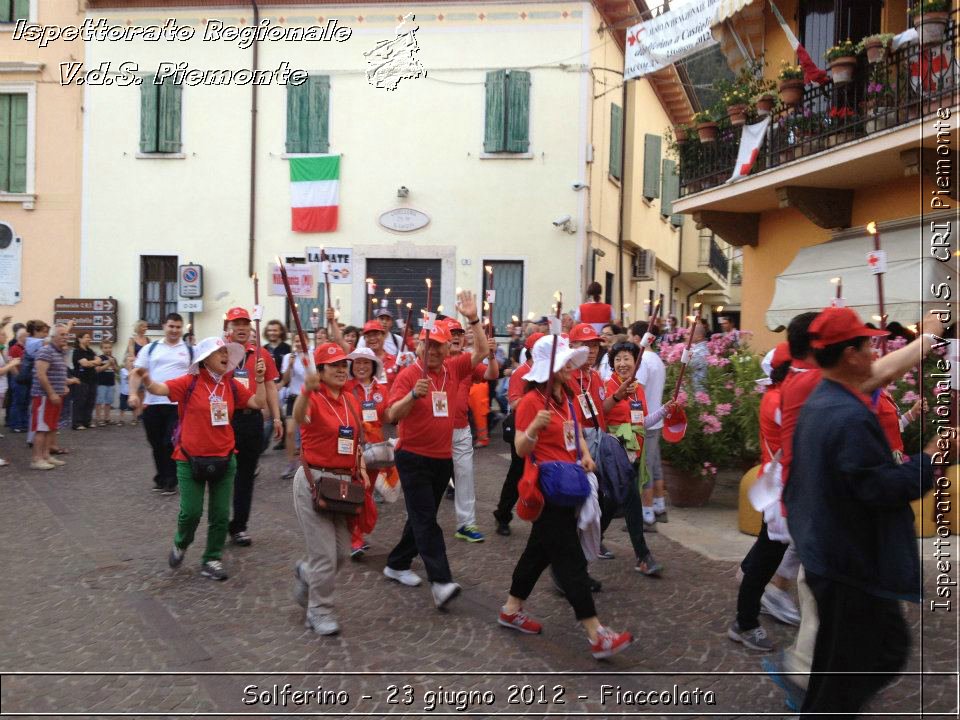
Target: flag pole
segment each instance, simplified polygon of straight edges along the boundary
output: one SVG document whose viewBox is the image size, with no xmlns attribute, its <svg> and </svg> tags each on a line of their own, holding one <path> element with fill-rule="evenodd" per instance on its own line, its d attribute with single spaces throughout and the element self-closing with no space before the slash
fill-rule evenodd
<svg viewBox="0 0 960 720">
<path fill-rule="evenodd" d="M 423 357 L 422 378 L 427 378 L 427 358 L 431 332 L 428 319 L 428 326 L 426 329 L 425 341 L 423 351 Z M 432 311 L 432 281 L 430 278 L 426 278 L 427 292 L 427 318 Z"/>
<path fill-rule="evenodd" d="M 880 330 L 886 330 L 887 322 L 887 317 L 885 311 L 883 278 L 885 261 L 878 259 L 879 270 L 875 272 L 877 280 L 877 287 L 880 322 Z M 866 227 L 867 231 L 873 236 L 874 246 L 874 250 L 878 257 L 882 252 L 881 248 L 880 235 L 875 221 L 870 221 Z M 885 336 L 881 338 L 881 354 L 885 356 L 887 349 L 887 340 Z"/>
<path fill-rule="evenodd" d="M 293 317 L 297 332 L 305 357 L 309 357 L 307 339 L 303 329 L 296 303 L 295 303 L 286 270 L 281 258 L 277 255 L 276 260 L 281 276 L 284 287 L 287 300 L 289 306 Z M 306 361 L 303 365 L 307 366 Z"/>
<path fill-rule="evenodd" d="M 691 322 L 689 335 L 681 357 L 681 368 L 676 383 L 673 395 L 673 401 L 676 402 L 679 394 L 687 365 L 689 361 L 689 354 L 692 343 L 692 339 L 696 325 L 700 321 L 702 308 L 701 303 L 696 303 L 696 312 Z"/>
<path fill-rule="evenodd" d="M 555 380 L 554 365 L 560 334 L 560 328 L 557 328 L 557 333 L 553 335 L 553 340 L 551 350 L 548 380 L 546 396 L 545 409 L 549 409 L 549 405 L 552 395 Z M 562 293 L 558 291 L 556 295 L 556 312 L 555 316 L 558 326 L 561 317 L 562 303 Z"/>
<path fill-rule="evenodd" d="M 252 276 L 254 288 L 254 298 L 256 318 L 255 323 L 256 343 L 258 348 L 260 347 L 261 335 L 261 322 L 260 317 L 261 313 L 259 307 L 260 303 L 259 296 L 259 282 L 258 275 L 255 271 Z"/>
</svg>

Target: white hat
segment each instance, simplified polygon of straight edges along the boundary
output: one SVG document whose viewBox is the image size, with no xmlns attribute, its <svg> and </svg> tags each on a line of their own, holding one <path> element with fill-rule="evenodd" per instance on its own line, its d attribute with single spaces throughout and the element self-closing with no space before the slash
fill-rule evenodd
<svg viewBox="0 0 960 720">
<path fill-rule="evenodd" d="M 200 366 L 203 360 L 221 348 L 227 348 L 228 352 L 228 364 L 226 372 L 233 370 L 244 358 L 245 350 L 241 344 L 232 342 L 227 342 L 221 337 L 208 337 L 199 342 L 194 349 L 193 362 L 188 370 L 192 374 L 198 374 Z"/>
<path fill-rule="evenodd" d="M 370 348 L 365 347 L 356 349 L 347 356 L 348 360 L 354 360 L 361 359 L 370 360 L 374 366 L 372 378 L 376 378 L 380 375 L 382 368 L 382 362 Z"/>
<path fill-rule="evenodd" d="M 571 348 L 567 340 L 558 336 L 546 335 L 535 342 L 530 354 L 533 362 L 531 369 L 524 377 L 525 381 L 540 383 L 545 382 L 549 379 L 550 361 L 554 340 L 556 336 L 557 348 L 553 366 L 555 372 L 561 369 L 569 363 L 574 369 L 582 366 L 588 359 L 589 349 L 585 347 Z"/>
</svg>

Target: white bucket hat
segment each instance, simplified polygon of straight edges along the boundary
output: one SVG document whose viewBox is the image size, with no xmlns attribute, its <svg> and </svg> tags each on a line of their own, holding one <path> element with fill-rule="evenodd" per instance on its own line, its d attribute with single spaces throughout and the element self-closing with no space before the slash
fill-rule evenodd
<svg viewBox="0 0 960 720">
<path fill-rule="evenodd" d="M 372 378 L 376 379 L 381 373 L 382 369 L 382 363 L 373 351 L 368 348 L 364 347 L 362 348 L 357 348 L 347 356 L 348 360 L 352 361 L 360 359 L 370 360 L 374 366 Z M 351 367 L 351 377 L 353 375 Z"/>
<path fill-rule="evenodd" d="M 232 370 L 244 359 L 245 349 L 241 344 L 232 342 L 226 342 L 222 337 L 209 337 L 200 341 L 194 349 L 193 362 L 188 370 L 192 374 L 198 374 L 202 361 L 221 348 L 227 348 L 228 354 L 228 363 L 226 373 Z"/>
<path fill-rule="evenodd" d="M 524 380 L 537 383 L 547 382 L 550 370 L 550 360 L 554 339 L 554 335 L 547 335 L 536 341 L 531 352 L 531 356 L 533 363 L 529 372 L 525 375 Z M 588 359 L 589 349 L 585 347 L 571 348 L 568 341 L 561 337 L 557 337 L 557 348 L 553 366 L 555 372 L 561 369 L 569 363 L 574 369 L 581 367 Z"/>
</svg>

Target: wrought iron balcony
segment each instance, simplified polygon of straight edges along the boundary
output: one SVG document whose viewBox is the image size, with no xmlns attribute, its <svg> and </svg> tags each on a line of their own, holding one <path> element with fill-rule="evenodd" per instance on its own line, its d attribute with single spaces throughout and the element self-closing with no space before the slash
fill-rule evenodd
<svg viewBox="0 0 960 720">
<path fill-rule="evenodd" d="M 960 10 L 953 10 L 942 43 L 921 45 L 915 42 L 887 54 L 881 62 L 870 64 L 861 56 L 852 82 L 808 86 L 799 105 L 785 107 L 774 114 L 764 142 L 751 173 L 774 168 L 864 137 L 870 134 L 907 124 L 921 117 L 935 114 L 938 108 L 955 106 L 960 98 L 960 71 L 958 67 L 958 21 Z M 733 127 L 725 120 L 721 125 L 716 142 L 700 143 L 695 136 L 680 144 L 680 195 L 685 196 L 721 185 L 729 179 L 733 171 L 740 142 L 741 127 Z"/>
<path fill-rule="evenodd" d="M 710 236 L 701 236 L 700 241 L 700 265 L 705 266 L 710 268 L 726 282 L 729 270 L 728 265 L 728 258 L 711 234 Z"/>
</svg>

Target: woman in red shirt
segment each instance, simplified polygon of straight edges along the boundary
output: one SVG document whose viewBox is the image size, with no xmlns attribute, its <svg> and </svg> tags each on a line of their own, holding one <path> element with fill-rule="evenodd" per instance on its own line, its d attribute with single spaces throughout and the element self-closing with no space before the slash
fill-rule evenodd
<svg viewBox="0 0 960 720">
<path fill-rule="evenodd" d="M 529 596 L 543 571 L 551 565 L 559 585 L 588 636 L 593 656 L 598 659 L 608 657 L 626 648 L 633 640 L 631 633 L 618 633 L 603 626 L 598 619 L 591 591 L 586 559 L 579 540 L 577 507 L 555 505 L 545 498 L 542 512 L 533 523 L 526 547 L 515 567 L 508 597 L 499 614 L 498 623 L 527 634 L 540 634 L 543 625 L 523 613 L 523 603 Z M 574 463 L 578 461 L 578 445 L 583 469 L 591 473 L 595 467 L 583 436 L 575 432 L 573 399 L 568 388 L 571 372 L 586 361 L 588 353 L 584 348 L 571 349 L 565 341 L 559 340 L 553 365 L 554 379 L 551 398 L 547 399 L 547 385 L 554 337 L 548 336 L 537 341 L 532 350 L 533 365 L 526 376 L 528 390 L 516 408 L 516 453 L 525 460 L 525 476 L 537 472 L 536 463 L 555 461 Z"/>
<path fill-rule="evenodd" d="M 307 479 L 306 471 L 315 480 L 325 477 L 354 482 L 360 480 L 366 485 L 358 453 L 362 431 L 359 402 L 345 387 L 348 380 L 347 356 L 338 343 L 323 343 L 315 352 L 317 371 L 308 373 L 303 388 L 294 405 L 293 415 L 301 430 L 301 467 L 295 475 L 293 490 L 295 511 L 305 539 L 308 556 L 295 565 L 295 595 L 297 602 L 306 608 L 305 626 L 320 635 L 332 635 L 339 632 L 339 626 L 333 614 L 336 572 L 345 560 L 350 546 L 351 530 L 347 514 L 315 509 L 311 480 Z"/>
<path fill-rule="evenodd" d="M 174 458 L 180 494 L 180 509 L 174 543 L 168 558 L 169 566 L 176 567 L 182 563 L 186 549 L 192 542 L 202 514 L 205 482 L 209 484 L 207 548 L 202 559 L 201 575 L 216 580 L 226 580 L 228 576 L 221 561 L 228 526 L 236 465 L 235 435 L 231 422 L 234 412 L 242 408 L 260 409 L 266 406 L 266 392 L 263 381 L 267 367 L 262 359 L 257 360 L 255 370 L 257 382 L 255 394 L 228 374 L 244 357 L 244 347 L 237 343 L 227 343 L 222 338 L 210 337 L 201 341 L 195 349 L 193 361 L 188 374 L 164 383 L 152 381 L 146 369 L 140 367 L 134 372 L 142 378 L 142 386 L 153 395 L 166 396 L 179 405 L 179 422 L 175 437 Z"/>
</svg>

